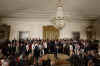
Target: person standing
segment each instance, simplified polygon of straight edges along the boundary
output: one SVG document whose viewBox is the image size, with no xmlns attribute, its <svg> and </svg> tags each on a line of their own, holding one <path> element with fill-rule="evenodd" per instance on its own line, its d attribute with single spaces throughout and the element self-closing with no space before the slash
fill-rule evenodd
<svg viewBox="0 0 100 66">
<path fill-rule="evenodd" d="M 35 45 L 33 41 L 31 48 L 32 48 L 32 55 L 34 55 L 34 53 Z"/>
<path fill-rule="evenodd" d="M 47 42 L 45 40 L 43 43 L 44 51 L 44 53 L 47 54 Z"/>
<path fill-rule="evenodd" d="M 38 61 L 40 54 L 40 50 L 37 43 L 35 44 L 34 55 L 34 64 L 37 64 L 38 66 Z"/>
<path fill-rule="evenodd" d="M 71 57 L 73 54 L 73 45 L 71 43 L 69 46 L 70 54 Z"/>
</svg>

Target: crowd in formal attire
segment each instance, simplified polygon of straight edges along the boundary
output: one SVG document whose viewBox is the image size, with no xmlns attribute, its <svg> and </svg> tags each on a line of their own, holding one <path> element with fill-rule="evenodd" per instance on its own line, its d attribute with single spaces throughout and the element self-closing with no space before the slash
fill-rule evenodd
<svg viewBox="0 0 100 66">
<path fill-rule="evenodd" d="M 47 54 L 54 54 L 55 56 L 55 58 L 57 58 L 57 54 L 61 53 L 64 54 L 65 54 L 71 57 L 72 58 L 76 58 L 76 57 L 80 58 L 84 60 L 84 64 L 83 61 L 81 64 L 85 66 L 91 66 L 95 65 L 95 61 L 94 60 L 98 55 L 98 44 L 99 42 L 95 40 L 96 41 L 84 40 L 77 40 L 67 39 L 51 40 L 35 39 L 31 39 L 33 40 L 21 40 L 17 41 L 17 40 L 8 41 L 8 45 L 7 43 L 8 46 L 5 48 L 1 48 L 0 51 L 0 64 L 3 66 L 24 66 L 33 65 L 31 64 L 36 65 L 40 65 L 38 64 L 43 61 L 39 61 L 41 60 L 39 59 L 43 56 Z M 74 62 L 72 59 L 72 61 L 70 60 L 74 65 L 75 66 L 75 63 L 79 64 L 78 62 Z M 78 66 L 77 64 L 76 66 Z"/>
</svg>

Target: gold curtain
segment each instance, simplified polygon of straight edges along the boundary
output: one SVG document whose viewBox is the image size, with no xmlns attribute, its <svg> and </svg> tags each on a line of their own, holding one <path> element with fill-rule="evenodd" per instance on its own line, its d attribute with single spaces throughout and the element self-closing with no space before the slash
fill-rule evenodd
<svg viewBox="0 0 100 66">
<path fill-rule="evenodd" d="M 52 40 L 59 39 L 59 30 L 53 26 L 43 26 L 43 39 L 48 40 L 46 39 Z"/>
</svg>

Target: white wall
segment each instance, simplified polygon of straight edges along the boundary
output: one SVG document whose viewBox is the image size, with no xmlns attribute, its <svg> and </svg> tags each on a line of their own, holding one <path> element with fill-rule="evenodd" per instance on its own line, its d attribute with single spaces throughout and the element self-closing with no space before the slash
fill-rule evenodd
<svg viewBox="0 0 100 66">
<path fill-rule="evenodd" d="M 29 31 L 30 33 L 29 39 L 30 38 L 42 38 L 43 37 L 42 34 L 42 27 L 45 25 L 51 25 L 53 24 L 49 21 L 51 20 L 43 19 L 38 19 L 24 18 L 6 18 L 5 20 L 4 18 L 2 22 L 7 24 L 10 25 L 11 25 L 11 26 L 10 40 L 11 40 L 15 38 L 18 39 L 19 37 L 18 36 L 18 32 L 21 31 Z M 85 28 L 86 27 L 88 23 L 83 21 L 84 22 L 80 21 L 76 22 L 78 21 L 76 21 L 72 21 L 74 22 L 66 22 L 66 23 L 65 27 L 61 30 L 60 31 L 60 38 L 72 38 L 72 32 L 75 31 L 79 31 L 81 33 L 81 37 L 82 39 L 86 39 Z"/>
</svg>

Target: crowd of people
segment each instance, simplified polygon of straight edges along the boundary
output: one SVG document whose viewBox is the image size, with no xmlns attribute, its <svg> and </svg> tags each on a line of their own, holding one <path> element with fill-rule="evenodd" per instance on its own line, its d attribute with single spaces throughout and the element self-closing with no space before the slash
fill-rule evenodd
<svg viewBox="0 0 100 66">
<path fill-rule="evenodd" d="M 0 51 L 0 64 L 3 66 L 22 66 L 35 65 L 39 65 L 40 61 L 40 58 L 45 55 L 48 54 L 55 54 L 55 58 L 57 59 L 57 54 L 61 53 L 64 54 L 68 55 L 69 56 L 72 58 L 75 56 L 79 57 L 84 58 L 85 63 L 84 64 L 83 62 L 84 66 L 91 66 L 95 65 L 95 61 L 94 60 L 98 55 L 98 46 L 99 42 L 95 40 L 96 41 L 84 40 L 77 40 L 67 39 L 51 40 L 35 39 L 31 39 L 33 40 L 21 40 L 17 41 L 17 40 L 8 41 L 8 46 L 5 48 L 1 48 Z M 72 63 L 74 64 L 73 61 Z"/>
</svg>

